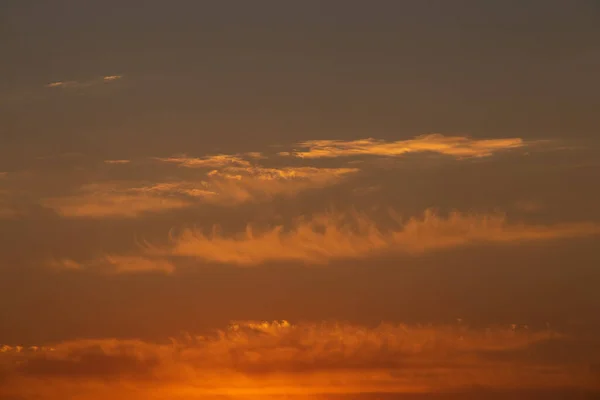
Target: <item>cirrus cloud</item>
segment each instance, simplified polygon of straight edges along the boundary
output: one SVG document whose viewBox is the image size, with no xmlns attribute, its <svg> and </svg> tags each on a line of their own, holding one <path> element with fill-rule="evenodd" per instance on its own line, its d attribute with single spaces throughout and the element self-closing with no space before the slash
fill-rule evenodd
<svg viewBox="0 0 600 400">
<path fill-rule="evenodd" d="M 466 213 L 455 211 L 443 216 L 431 210 L 426 210 L 422 215 L 403 219 L 391 210 L 389 215 L 391 222 L 384 227 L 364 212 L 329 212 L 295 219 L 291 225 L 281 225 L 264 229 L 247 224 L 245 231 L 235 234 L 223 235 L 219 226 L 211 226 L 210 233 L 198 228 L 171 229 L 166 243 L 152 243 L 142 240 L 135 252 L 117 255 L 110 254 L 87 261 L 75 261 L 67 259 L 49 261 L 49 267 L 60 270 L 89 270 L 112 273 L 135 273 L 154 272 L 173 273 L 177 268 L 177 259 L 189 259 L 207 263 L 227 264 L 244 267 L 276 262 L 299 262 L 308 265 L 323 265 L 337 260 L 360 259 L 389 254 L 418 256 L 426 253 L 487 244 L 516 245 L 533 241 L 547 241 L 600 235 L 600 225 L 595 223 L 564 223 L 541 225 L 513 222 L 502 213 L 488 214 Z"/>
<path fill-rule="evenodd" d="M 41 204 L 54 210 L 60 215 L 70 217 L 89 217 L 94 218 L 111 216 L 122 217 L 135 217 L 147 212 L 152 212 L 184 208 L 190 206 L 190 202 L 185 199 L 175 197 L 157 196 L 138 190 L 140 188 L 125 188 L 115 183 L 106 183 L 102 184 L 90 184 L 82 186 L 77 193 L 69 196 L 45 199 Z"/>
<path fill-rule="evenodd" d="M 155 158 L 155 160 L 167 163 L 175 164 L 181 167 L 194 168 L 210 168 L 230 166 L 233 165 L 247 167 L 251 166 L 250 162 L 236 155 L 218 154 L 220 155 L 211 155 L 197 158 L 193 157 L 182 156 L 162 158 Z"/>
<path fill-rule="evenodd" d="M 488 243 L 507 244 L 588 236 L 600 234 L 600 225 L 593 223 L 566 223 L 550 225 L 533 225 L 509 221 L 505 214 L 479 214 L 452 212 L 445 218 L 430 210 L 421 215 L 404 220 L 392 214 L 393 225 L 388 228 L 381 227 L 365 213 L 324 213 L 305 218 L 298 218 L 290 228 L 282 225 L 261 230 L 249 225 L 243 233 L 229 237 L 221 234 L 216 226 L 210 235 L 199 229 L 183 229 L 180 233 L 171 233 L 169 245 L 154 245 L 146 243 L 146 253 L 158 256 L 180 256 L 191 257 L 210 262 L 250 265 L 276 261 L 298 261 L 310 264 L 323 264 L 333 260 L 361 258 L 379 254 L 392 253 L 418 254 L 464 246 Z"/>
<path fill-rule="evenodd" d="M 281 155 L 292 155 L 296 157 L 308 159 L 319 158 L 327 158 L 370 155 L 390 157 L 404 155 L 410 153 L 418 153 L 429 152 L 452 156 L 458 158 L 486 157 L 501 151 L 525 147 L 529 144 L 520 138 L 510 138 L 477 140 L 462 136 L 446 136 L 439 134 L 420 135 L 413 139 L 388 142 L 371 138 L 347 141 L 341 140 L 312 140 L 298 143 L 297 147 L 305 149 L 292 152 L 282 152 Z"/>
<path fill-rule="evenodd" d="M 209 171 L 197 180 L 180 180 L 154 183 L 130 182 L 111 182 L 83 185 L 73 195 L 44 199 L 43 205 L 52 209 L 61 215 L 69 217 L 88 217 L 92 218 L 107 217 L 138 217 L 146 213 L 185 208 L 198 204 L 207 203 L 229 206 L 247 202 L 268 200 L 277 195 L 290 196 L 306 190 L 321 188 L 338 183 L 359 170 L 352 168 L 318 168 L 306 167 L 268 168 L 254 166 L 250 167 L 228 167 Z"/>
</svg>

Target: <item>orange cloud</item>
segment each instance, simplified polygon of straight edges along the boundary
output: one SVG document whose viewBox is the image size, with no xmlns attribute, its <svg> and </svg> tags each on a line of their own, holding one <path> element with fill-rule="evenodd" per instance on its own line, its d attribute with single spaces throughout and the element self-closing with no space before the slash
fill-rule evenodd
<svg viewBox="0 0 600 400">
<path fill-rule="evenodd" d="M 78 192 L 70 196 L 47 199 L 43 201 L 43 205 L 53 209 L 61 215 L 71 217 L 137 217 L 146 213 L 189 207 L 201 203 L 210 203 L 222 205 L 235 205 L 243 202 L 264 201 L 278 195 L 293 195 L 306 190 L 319 188 L 338 183 L 348 175 L 359 170 L 350 168 L 314 168 L 308 167 L 286 168 L 267 168 L 255 167 L 229 167 L 213 170 L 204 175 L 204 180 L 186 181 L 186 180 L 137 185 L 131 182 L 112 182 L 100 184 L 91 184 L 81 187 Z M 210 162 L 229 162 L 218 159 Z"/>
<path fill-rule="evenodd" d="M 523 147 L 528 144 L 522 139 L 516 138 L 477 140 L 462 136 L 446 136 L 438 134 L 420 135 L 413 139 L 388 142 L 371 138 L 351 141 L 335 140 L 312 140 L 299 143 L 298 146 L 307 150 L 280 153 L 280 155 L 291 155 L 302 158 L 325 158 L 368 155 L 385 156 L 398 156 L 410 153 L 425 152 L 431 152 L 461 158 L 490 156 L 496 152 Z"/>
<path fill-rule="evenodd" d="M 145 257 L 141 256 L 105 255 L 104 257 L 86 262 L 78 262 L 71 259 L 50 260 L 47 265 L 52 269 L 65 271 L 66 270 L 76 271 L 86 269 L 109 274 L 134 274 L 140 272 L 151 272 L 174 273 L 175 267 L 170 261 L 160 258 Z"/>
<path fill-rule="evenodd" d="M 422 217 L 413 217 L 405 221 L 395 217 L 394 226 L 388 229 L 380 228 L 368 215 L 356 212 L 347 214 L 337 213 L 328 213 L 297 219 L 291 227 L 278 226 L 261 231 L 249 225 L 245 232 L 233 237 L 225 237 L 213 229 L 213 234 L 207 234 L 197 229 L 184 229 L 180 234 L 171 234 L 169 246 L 147 245 L 146 253 L 157 256 L 170 255 L 192 257 L 211 262 L 251 265 L 274 261 L 296 261 L 319 264 L 326 263 L 334 259 L 361 258 L 374 254 L 391 253 L 405 253 L 414 254 L 482 243 L 511 243 L 595 235 L 600 233 L 600 225 L 592 223 L 581 223 L 546 225 L 531 225 L 510 222 L 503 214 L 467 214 L 453 211 L 448 217 L 437 216 L 433 211 L 426 211 Z"/>
<path fill-rule="evenodd" d="M 147 212 L 153 212 L 188 207 L 191 203 L 183 198 L 159 196 L 130 189 L 124 189 L 115 184 L 92 184 L 83 186 L 77 193 L 71 196 L 43 200 L 43 205 L 52 209 L 61 215 L 71 217 L 89 217 L 93 218 L 110 216 L 123 217 L 135 217 Z"/>
<path fill-rule="evenodd" d="M 129 193 L 139 193 L 149 195 L 160 195 L 164 196 L 175 195 L 185 195 L 189 197 L 194 197 L 203 198 L 216 195 L 217 193 L 208 189 L 209 186 L 207 182 L 203 181 L 197 182 L 177 181 L 175 182 L 167 182 L 159 183 L 147 186 L 143 186 L 126 189 Z"/>
<path fill-rule="evenodd" d="M 499 389 L 575 387 L 581 389 L 596 389 L 600 387 L 589 366 L 579 361 L 556 357 L 555 348 L 564 350 L 567 339 L 551 331 L 537 331 L 515 326 L 480 329 L 470 329 L 462 325 L 420 326 L 385 324 L 373 328 L 341 323 L 308 323 L 293 325 L 285 321 L 233 323 L 229 328 L 203 336 L 188 336 L 165 343 L 110 339 L 69 341 L 48 346 L 33 347 L 3 346 L 0 352 L 0 396 L 22 395 L 26 398 L 41 397 L 46 399 L 73 398 L 99 399 L 106 396 L 137 399 L 158 398 L 181 399 L 224 395 L 243 398 L 259 398 L 271 395 L 295 395 L 432 392 L 455 391 L 477 385 Z M 590 360 L 599 355 L 588 354 Z"/>
<path fill-rule="evenodd" d="M 262 153 L 258 152 L 248 152 L 244 154 L 250 158 L 257 159 L 261 159 L 266 158 Z"/>
<path fill-rule="evenodd" d="M 194 197 L 202 198 L 202 201 L 223 204 L 238 204 L 242 202 L 266 200 L 276 195 L 292 195 L 305 190 L 323 187 L 337 183 L 350 174 L 357 172 L 357 169 L 347 168 L 314 168 L 310 167 L 268 168 L 254 166 L 250 167 L 228 167 L 212 170 L 207 173 L 205 180 L 197 182 L 188 182 L 184 181 L 158 184 L 137 189 L 141 191 L 168 194 L 179 193 Z"/>
<path fill-rule="evenodd" d="M 171 273 L 175 271 L 175 266 L 170 262 L 166 260 L 133 256 L 108 255 L 104 258 L 114 273 L 130 273 L 154 271 L 158 272 Z"/>
<path fill-rule="evenodd" d="M 306 190 L 321 188 L 339 183 L 348 176 L 359 171 L 358 169 L 350 168 L 320 168 L 306 167 L 268 168 L 256 167 L 233 167 L 209 171 L 207 185 L 219 195 L 210 200 L 223 204 L 237 204 L 243 202 L 267 200 L 277 195 L 293 195 Z"/>
<path fill-rule="evenodd" d="M 317 181 L 327 181 L 332 178 L 336 178 L 346 174 L 357 172 L 359 170 L 352 168 L 330 168 L 298 167 L 269 168 L 253 166 L 255 167 L 231 167 L 220 170 L 214 170 L 209 172 L 209 176 L 216 176 L 233 179 L 241 180 L 246 176 L 265 181 L 282 180 L 303 179 Z"/>
</svg>

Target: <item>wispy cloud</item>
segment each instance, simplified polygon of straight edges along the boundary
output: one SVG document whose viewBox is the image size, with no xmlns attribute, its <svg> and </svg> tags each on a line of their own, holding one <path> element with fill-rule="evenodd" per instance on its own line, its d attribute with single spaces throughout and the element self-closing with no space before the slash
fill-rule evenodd
<svg viewBox="0 0 600 400">
<path fill-rule="evenodd" d="M 49 271 L 53 271 L 58 273 L 71 272 L 87 272 L 99 275 L 125 275 L 148 274 L 159 273 L 167 275 L 173 274 L 177 269 L 177 264 L 166 257 L 158 257 L 151 255 L 132 254 L 118 255 L 108 254 L 96 258 L 81 260 L 77 261 L 71 258 L 51 258 L 46 260 L 44 265 Z"/>
<path fill-rule="evenodd" d="M 181 196 L 185 196 L 189 198 L 209 198 L 218 194 L 208 189 L 209 186 L 207 182 L 203 181 L 196 182 L 190 181 L 176 181 L 174 182 L 165 182 L 153 184 L 152 185 L 127 188 L 125 190 L 130 193 L 136 193 L 155 196 L 173 196 L 177 195 Z"/>
<path fill-rule="evenodd" d="M 67 258 L 58 260 L 54 259 L 50 260 L 47 264 L 50 268 L 58 270 L 70 270 L 72 271 L 83 270 L 84 266 L 82 264 L 71 259 L 65 259 Z"/>
<path fill-rule="evenodd" d="M 336 184 L 359 170 L 352 168 L 325 168 L 303 167 L 271 168 L 255 167 L 241 168 L 233 167 L 220 170 L 213 170 L 208 173 L 208 186 L 220 196 L 211 199 L 226 204 L 237 204 L 243 202 L 268 200 L 277 195 L 292 196 L 303 191 L 325 187 Z"/>
<path fill-rule="evenodd" d="M 0 396 L 19 395 L 31 398 L 59 399 L 65 396 L 98 399 L 108 396 L 136 399 L 155 398 L 180 399 L 224 395 L 234 398 L 263 398 L 270 395 L 311 395 L 377 393 L 428 393 L 469 389 L 475 385 L 499 389 L 576 387 L 580 389 L 599 388 L 591 369 L 585 364 L 553 357 L 552 347 L 564 347 L 565 338 L 548 330 L 538 331 L 519 326 L 472 329 L 462 325 L 442 325 L 416 326 L 397 324 L 383 324 L 373 328 L 342 323 L 306 323 L 294 325 L 285 321 L 273 322 L 235 322 L 227 328 L 204 336 L 187 336 L 171 339 L 170 345 L 133 340 L 102 339 L 69 341 L 46 346 L 0 346 L 0 365 L 2 369 Z"/>
<path fill-rule="evenodd" d="M 334 185 L 360 171 L 356 164 L 351 168 L 346 163 L 336 168 L 330 167 L 273 165 L 264 161 L 266 157 L 261 152 L 234 154 L 217 154 L 194 157 L 183 155 L 168 157 L 155 157 L 154 160 L 164 164 L 171 164 L 185 169 L 198 170 L 196 177 L 189 178 L 189 170 L 186 179 L 151 182 L 111 182 L 86 185 L 74 194 L 45 200 L 44 205 L 55 210 L 61 215 L 75 217 L 96 217 L 111 216 L 136 217 L 148 212 L 189 207 L 203 202 L 224 205 L 234 205 L 246 202 L 266 201 L 276 196 L 292 196 L 303 191 Z M 369 139 L 354 141 L 337 141 L 327 140 L 309 141 L 299 144 L 307 150 L 287 154 L 306 159 L 360 155 L 396 156 L 412 152 L 435 152 L 460 158 L 488 156 L 498 151 L 522 147 L 528 144 L 517 138 L 485 140 L 475 140 L 464 137 L 445 137 L 441 135 L 424 135 L 411 140 L 386 142 Z M 108 159 L 103 162 L 109 165 L 129 164 L 129 159 Z M 119 77 L 104 77 L 109 82 Z"/>
<path fill-rule="evenodd" d="M 193 168 L 218 168 L 230 166 L 234 166 L 251 167 L 251 162 L 235 155 L 220 154 L 218 155 L 212 155 L 201 157 L 192 157 L 182 156 L 162 158 L 154 158 L 158 161 L 175 164 L 182 167 Z"/>
<path fill-rule="evenodd" d="M 297 261 L 316 264 L 326 263 L 332 260 L 350 258 L 363 258 L 374 254 L 391 253 L 403 253 L 414 254 L 482 243 L 507 243 L 577 237 L 600 234 L 600 225 L 592 223 L 580 223 L 545 225 L 532 225 L 511 222 L 502 214 L 469 214 L 454 212 L 446 217 L 439 216 L 429 210 L 420 217 L 413 217 L 404 221 L 396 217 L 395 226 L 385 229 L 364 213 L 327 213 L 299 219 L 290 227 L 280 226 L 262 230 L 249 225 L 244 232 L 232 237 L 222 236 L 215 227 L 210 235 L 198 229 L 184 229 L 178 234 L 172 233 L 169 246 L 147 245 L 146 253 L 158 256 L 180 256 L 193 257 L 204 261 L 242 265 L 252 265 L 276 261 Z"/>
<path fill-rule="evenodd" d="M 276 195 L 292 195 L 307 189 L 318 188 L 337 183 L 349 175 L 359 171 L 355 168 L 282 167 L 265 167 L 238 155 L 218 154 L 198 158 L 184 156 L 165 158 L 156 158 L 158 161 L 175 164 L 181 167 L 190 168 L 202 168 L 208 170 L 205 179 L 200 183 L 214 195 L 206 200 L 211 201 L 217 201 L 222 204 L 236 204 L 242 202 L 268 199 Z M 255 160 L 262 158 L 259 152 L 246 155 Z"/>
<path fill-rule="evenodd" d="M 80 262 L 67 258 L 50 260 L 47 265 L 52 269 L 60 271 L 73 271 L 92 270 L 99 273 L 116 274 L 134 274 L 140 272 L 154 272 L 171 273 L 175 271 L 175 266 L 169 260 L 137 256 L 107 255 L 100 258 L 86 262 Z"/>
<path fill-rule="evenodd" d="M 191 203 L 185 199 L 170 196 L 158 196 L 136 188 L 125 188 L 113 183 L 91 184 L 83 186 L 77 193 L 69 196 L 45 199 L 41 204 L 54 210 L 61 215 L 71 217 L 105 217 L 109 216 L 130 217 L 135 217 L 147 212 L 154 212 L 188 207 Z"/>
<path fill-rule="evenodd" d="M 110 82 L 118 80 L 123 78 L 122 77 L 121 75 L 110 75 L 108 76 L 104 76 L 103 79 L 106 82 Z"/>
<path fill-rule="evenodd" d="M 175 266 L 169 261 L 162 259 L 149 258 L 134 256 L 109 255 L 105 257 L 105 261 L 109 264 L 111 271 L 117 273 L 126 273 L 149 272 L 147 271 L 170 273 L 174 272 Z"/>
<path fill-rule="evenodd" d="M 123 76 L 119 75 L 111 75 L 85 81 L 76 81 L 72 80 L 66 81 L 55 81 L 44 85 L 48 88 L 76 89 L 80 88 L 84 88 L 94 86 L 99 84 L 108 83 L 114 82 L 123 78 Z"/>
<path fill-rule="evenodd" d="M 46 87 L 51 88 L 64 88 L 75 87 L 79 85 L 80 84 L 76 81 L 55 81 L 57 82 L 52 82 L 46 85 Z"/>
<path fill-rule="evenodd" d="M 132 161 L 125 159 L 116 159 L 114 160 L 105 160 L 104 163 L 107 164 L 112 164 L 117 165 L 128 164 Z"/>
<path fill-rule="evenodd" d="M 281 225 L 264 229 L 248 225 L 244 231 L 224 236 L 220 227 L 171 229 L 166 243 L 150 243 L 142 239 L 136 251 L 119 255 L 109 255 L 86 261 L 74 261 L 69 259 L 53 260 L 48 263 L 51 268 L 62 270 L 83 270 L 112 273 L 175 272 L 177 266 L 176 259 L 192 259 L 207 263 L 215 263 L 242 266 L 254 266 L 274 262 L 299 262 L 308 265 L 323 265 L 336 260 L 361 259 L 388 254 L 405 254 L 416 256 L 429 252 L 486 244 L 508 245 L 536 241 L 544 241 L 600 235 L 600 223 L 567 223 L 543 225 L 535 225 L 509 221 L 504 214 L 477 214 L 453 212 L 446 216 L 441 216 L 428 209 L 423 215 L 404 219 L 390 211 L 392 223 L 384 227 L 366 214 L 357 212 L 342 213 L 330 212 L 297 219 L 289 226 Z"/>
<path fill-rule="evenodd" d="M 240 167 L 227 167 L 208 171 L 197 180 L 183 180 L 146 184 L 137 182 L 112 182 L 84 185 L 73 195 L 43 200 L 43 205 L 53 209 L 61 215 L 71 217 L 103 217 L 107 216 L 136 217 L 148 212 L 152 212 L 189 207 L 201 203 L 209 203 L 227 206 L 245 202 L 264 201 L 279 195 L 290 196 L 306 190 L 320 188 L 337 183 L 358 170 L 349 168 L 314 168 L 310 167 L 284 168 Z"/>
<path fill-rule="evenodd" d="M 249 152 L 244 154 L 246 155 L 246 156 L 253 159 L 262 159 L 267 157 L 262 154 L 263 153 L 257 152 Z"/>
<path fill-rule="evenodd" d="M 322 168 L 304 167 L 274 168 L 252 167 L 227 167 L 225 168 L 212 170 L 207 173 L 204 180 L 196 182 L 190 181 L 184 181 L 158 184 L 133 190 L 158 193 L 164 195 L 183 194 L 197 198 L 203 201 L 225 205 L 232 205 L 244 202 L 267 200 L 276 195 L 293 195 L 301 191 L 328 186 L 337 183 L 349 175 L 358 171 L 357 169 L 347 168 Z"/>
<path fill-rule="evenodd" d="M 421 135 L 413 139 L 388 142 L 371 138 L 351 141 L 335 140 L 314 140 L 298 143 L 297 147 L 304 148 L 293 152 L 281 152 L 280 155 L 291 155 L 301 158 L 326 158 L 371 155 L 390 157 L 399 156 L 410 153 L 431 152 L 461 158 L 490 156 L 497 152 L 524 147 L 528 144 L 522 138 L 512 138 L 477 140 L 462 136 L 446 136 L 438 134 Z"/>
</svg>

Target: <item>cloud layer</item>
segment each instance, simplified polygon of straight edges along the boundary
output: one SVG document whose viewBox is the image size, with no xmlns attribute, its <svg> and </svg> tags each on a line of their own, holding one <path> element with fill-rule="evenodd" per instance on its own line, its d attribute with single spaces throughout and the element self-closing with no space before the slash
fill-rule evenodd
<svg viewBox="0 0 600 400">
<path fill-rule="evenodd" d="M 445 136 L 438 134 L 417 136 L 413 139 L 388 142 L 372 139 L 350 141 L 330 140 L 316 140 L 303 142 L 298 145 L 306 149 L 293 152 L 280 152 L 279 155 L 293 156 L 305 161 L 294 160 L 291 164 L 289 157 L 279 157 L 256 152 L 233 154 L 217 154 L 192 157 L 185 155 L 151 158 L 166 173 L 170 164 L 183 169 L 168 175 L 168 179 L 161 180 L 156 178 L 144 181 L 123 180 L 101 181 L 88 183 L 74 190 L 72 194 L 44 199 L 42 204 L 67 217 L 138 217 L 146 213 L 184 208 L 203 203 L 208 203 L 231 206 L 246 202 L 268 201 L 275 196 L 292 196 L 306 190 L 322 188 L 336 184 L 359 172 L 377 179 L 377 168 L 372 165 L 363 166 L 359 169 L 356 164 L 338 160 L 334 166 L 325 167 L 314 164 L 314 159 L 359 156 L 397 157 L 410 153 L 425 153 L 430 152 L 451 156 L 457 159 L 492 156 L 496 152 L 525 147 L 531 144 L 519 138 L 477 140 L 462 136 Z M 135 163 L 128 159 L 106 159 L 103 164 L 116 167 L 127 164 L 130 173 L 148 165 Z M 103 77 L 103 82 L 111 82 L 121 77 Z M 57 88 L 64 83 L 56 83 Z"/>
<path fill-rule="evenodd" d="M 411 153 L 431 152 L 451 156 L 458 158 L 483 157 L 490 156 L 497 152 L 524 147 L 528 144 L 521 138 L 475 140 L 464 136 L 446 136 L 438 134 L 421 135 L 413 139 L 388 142 L 371 138 L 350 141 L 336 140 L 312 140 L 299 143 L 298 146 L 305 150 L 297 150 L 292 153 L 282 153 L 302 158 L 326 158 L 370 155 L 375 156 L 399 156 Z"/>
<path fill-rule="evenodd" d="M 558 388 L 568 386 L 583 388 L 599 388 L 591 365 L 569 362 L 556 358 L 550 349 L 566 338 L 549 331 L 534 331 L 524 327 L 500 327 L 478 330 L 459 325 L 415 326 L 384 324 L 373 328 L 341 323 L 308 323 L 293 325 L 285 321 L 275 322 L 248 322 L 234 323 L 227 329 L 204 336 L 186 336 L 166 344 L 149 343 L 137 340 L 79 340 L 42 347 L 0 347 L 0 395 L 42 396 L 46 399 L 57 399 L 65 395 L 75 398 L 98 399 L 110 392 L 114 396 L 127 395 L 131 398 L 208 398 L 212 395 L 249 396 L 296 394 L 310 395 L 334 393 L 353 394 L 371 392 L 393 393 L 434 392 L 467 388 L 477 385 L 495 388 Z"/>
<path fill-rule="evenodd" d="M 379 223 L 367 214 L 354 211 L 346 213 L 336 212 L 324 213 L 294 220 L 291 225 L 283 225 L 262 229 L 247 225 L 246 231 L 225 235 L 217 225 L 208 229 L 192 228 L 174 229 L 170 232 L 167 243 L 150 243 L 144 240 L 135 251 L 128 254 L 110 255 L 86 261 L 76 261 L 67 258 L 48 262 L 52 268 L 67 270 L 92 270 L 110 273 L 175 272 L 178 258 L 198 261 L 202 264 L 213 263 L 241 266 L 253 266 L 276 262 L 298 262 L 308 265 L 323 265 L 337 260 L 360 259 L 376 256 L 402 254 L 416 256 L 429 252 L 483 244 L 516 245 L 532 241 L 544 241 L 600 235 L 600 225 L 593 223 L 567 223 L 547 225 L 528 224 L 510 221 L 505 214 L 483 214 L 452 212 L 444 216 L 427 209 L 422 215 L 403 219 L 390 210 L 386 224 Z"/>
<path fill-rule="evenodd" d="M 277 226 L 269 229 L 259 230 L 249 225 L 243 233 L 230 237 L 222 236 L 217 229 L 208 234 L 196 229 L 186 229 L 171 235 L 170 245 L 166 247 L 148 245 L 147 250 L 150 254 L 193 257 L 204 261 L 245 265 L 254 265 L 266 262 L 281 261 L 297 261 L 314 264 L 320 264 L 339 259 L 363 258 L 373 255 L 389 253 L 419 254 L 425 252 L 483 243 L 517 243 L 526 241 L 545 240 L 595 235 L 600 233 L 600 225 L 589 223 L 542 225 L 532 225 L 511 222 L 502 214 L 474 214 L 454 212 L 445 217 L 428 210 L 421 216 L 403 220 L 394 214 L 389 215 L 393 223 L 389 228 L 382 227 L 366 214 L 357 212 L 347 213 L 326 213 L 297 219 L 291 227 Z"/>
</svg>

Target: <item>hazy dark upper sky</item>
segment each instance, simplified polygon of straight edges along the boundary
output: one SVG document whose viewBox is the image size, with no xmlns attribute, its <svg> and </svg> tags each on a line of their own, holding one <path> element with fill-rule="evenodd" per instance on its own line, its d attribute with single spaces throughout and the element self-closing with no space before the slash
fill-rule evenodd
<svg viewBox="0 0 600 400">
<path fill-rule="evenodd" d="M 600 222 L 600 2 L 593 0 L 481 1 L 315 1 L 1 0 L 0 5 L 0 399 L 120 399 L 205 399 L 293 395 L 322 399 L 361 395 L 444 392 L 495 398 L 534 397 L 599 390 Z"/>
<path fill-rule="evenodd" d="M 499 137 L 508 136 L 593 138 L 599 127 L 599 69 L 600 7 L 596 1 L 378 1 L 366 4 L 362 1 L 220 1 L 216 2 L 178 1 L 167 4 L 162 1 L 7 1 L 2 1 L 0 44 L 4 62 L 0 64 L 0 77 L 2 129 L 12 149 L 22 154 L 24 145 L 39 152 L 86 151 L 106 153 L 110 138 L 126 148 L 119 152 L 176 151 L 176 146 L 165 142 L 164 131 L 184 145 L 201 146 L 208 150 L 285 142 L 309 138 L 409 137 L 426 132 L 467 133 L 474 136 Z M 89 96 L 39 93 L 47 82 L 91 79 L 114 74 L 127 77 L 119 89 L 98 88 Z"/>
</svg>

